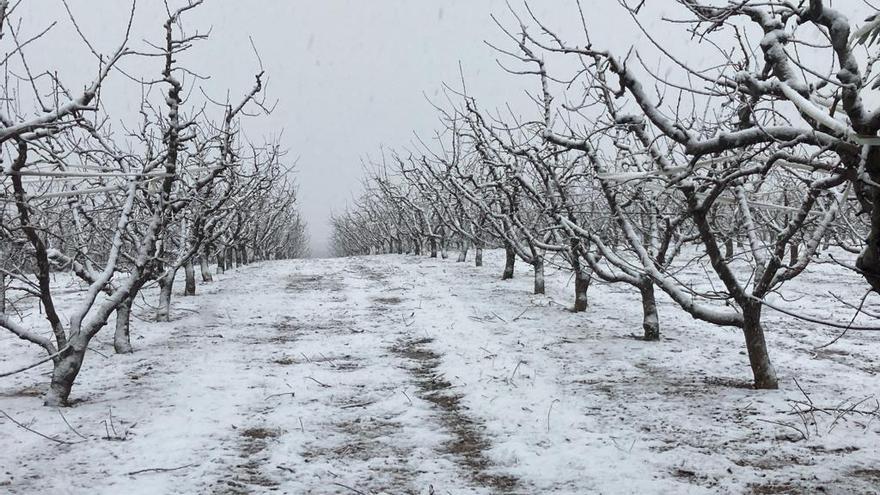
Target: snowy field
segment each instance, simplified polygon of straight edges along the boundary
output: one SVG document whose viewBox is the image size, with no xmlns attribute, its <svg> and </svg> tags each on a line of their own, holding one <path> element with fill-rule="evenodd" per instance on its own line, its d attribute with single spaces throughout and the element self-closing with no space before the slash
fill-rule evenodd
<svg viewBox="0 0 880 495">
<path fill-rule="evenodd" d="M 782 388 L 776 391 L 753 391 L 741 333 L 697 322 L 661 298 L 662 341 L 654 343 L 633 338 L 641 333 L 640 303 L 628 287 L 593 284 L 587 314 L 569 313 L 573 290 L 569 274 L 548 271 L 548 296 L 532 296 L 529 268 L 520 264 L 515 280 L 500 282 L 502 253 L 488 251 L 484 268 L 448 260 L 395 256 L 257 263 L 222 275 L 191 298 L 176 297 L 173 323 L 151 322 L 152 311 L 141 302 L 133 322 L 135 355 L 114 356 L 109 328 L 97 337 L 73 392 L 74 407 L 59 410 L 41 407 L 49 365 L 0 380 L 0 493 L 91 493 L 114 494 L 202 493 L 434 494 L 799 493 L 876 493 L 880 484 L 880 424 L 869 415 L 880 395 L 880 335 L 852 331 L 837 344 L 818 350 L 837 333 L 770 312 L 766 314 L 768 339 Z M 787 287 L 785 307 L 821 318 L 846 322 L 852 313 L 841 305 L 829 311 L 829 291 L 856 302 L 864 289 L 830 265 L 813 265 L 810 272 Z M 1 373 L 42 358 L 40 352 L 5 334 L 0 335 Z M 813 402 L 817 412 L 796 414 L 791 401 Z"/>
</svg>

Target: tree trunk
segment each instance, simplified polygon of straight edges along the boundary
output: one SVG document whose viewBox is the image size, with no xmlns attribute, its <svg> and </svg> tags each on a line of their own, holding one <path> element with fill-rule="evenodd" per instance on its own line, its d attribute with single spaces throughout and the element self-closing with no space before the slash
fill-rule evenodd
<svg viewBox="0 0 880 495">
<path fill-rule="evenodd" d="M 588 291 L 591 280 L 591 274 L 588 269 L 581 268 L 576 271 L 575 282 L 575 295 L 574 312 L 581 312 L 586 311 L 588 304 Z"/>
<path fill-rule="evenodd" d="M 643 320 L 644 340 L 649 341 L 656 341 L 660 339 L 660 326 L 656 303 L 653 280 L 645 277 L 641 282 L 640 288 L 643 310 Z"/>
<path fill-rule="evenodd" d="M 504 271 L 502 275 L 502 280 L 512 279 L 514 275 L 515 262 L 516 258 L 516 254 L 512 246 L 507 242 L 505 242 L 505 252 L 506 258 L 505 267 Z"/>
<path fill-rule="evenodd" d="M 207 255 L 204 255 L 199 258 L 199 262 L 201 275 L 203 282 L 213 282 L 213 279 L 208 262 L 208 258 Z"/>
<path fill-rule="evenodd" d="M 174 271 L 160 278 L 158 281 L 160 289 L 159 304 L 157 315 L 157 321 L 164 322 L 170 321 L 172 292 L 175 274 Z"/>
<path fill-rule="evenodd" d="M 795 242 L 793 242 L 790 246 L 790 264 L 792 265 L 796 264 L 798 259 L 799 253 L 799 245 Z"/>
<path fill-rule="evenodd" d="M 446 242 L 445 240 L 440 242 L 440 251 L 442 259 L 448 259 L 448 254 Z"/>
<path fill-rule="evenodd" d="M 129 354 L 133 352 L 130 337 L 130 316 L 132 304 L 134 299 L 134 295 L 129 295 L 116 309 L 116 321 L 114 337 L 114 349 L 117 354 Z"/>
<path fill-rule="evenodd" d="M 75 380 L 82 366 L 86 348 L 88 346 L 75 343 L 70 343 L 71 347 L 61 356 L 55 361 L 49 389 L 45 397 L 44 402 L 44 406 L 63 407 L 68 406 L 70 393 Z"/>
<path fill-rule="evenodd" d="M 0 272 L 0 314 L 6 313 L 6 274 Z"/>
<path fill-rule="evenodd" d="M 466 262 L 469 248 L 469 244 L 468 243 L 464 243 L 461 247 L 457 261 L 458 262 Z"/>
<path fill-rule="evenodd" d="M 477 246 L 475 250 L 475 266 L 478 267 L 482 267 L 483 265 L 483 251 L 482 247 L 478 246 Z"/>
<path fill-rule="evenodd" d="M 545 294 L 544 266 L 544 261 L 542 257 L 537 257 L 533 264 L 534 270 L 534 294 Z"/>
<path fill-rule="evenodd" d="M 744 321 L 743 330 L 750 363 L 754 379 L 754 385 L 756 389 L 778 389 L 778 382 L 775 370 L 771 363 L 761 322 L 761 314 L 762 306 L 760 302 L 751 301 L 742 307 Z"/>
<path fill-rule="evenodd" d="M 732 237 L 728 237 L 725 241 L 725 260 L 729 260 L 733 257 L 734 251 L 734 242 Z"/>
<path fill-rule="evenodd" d="M 248 254 L 247 247 L 243 245 L 240 249 L 240 260 L 242 265 L 246 265 L 250 263 L 250 260 Z"/>
<path fill-rule="evenodd" d="M 437 246 L 437 242 L 435 238 L 432 237 L 429 242 L 430 242 L 430 257 L 433 258 L 437 258 L 438 254 Z"/>
<path fill-rule="evenodd" d="M 185 287 L 184 296 L 194 296 L 196 292 L 196 285 L 195 272 L 192 259 L 191 258 L 184 263 L 185 276 Z"/>
</svg>

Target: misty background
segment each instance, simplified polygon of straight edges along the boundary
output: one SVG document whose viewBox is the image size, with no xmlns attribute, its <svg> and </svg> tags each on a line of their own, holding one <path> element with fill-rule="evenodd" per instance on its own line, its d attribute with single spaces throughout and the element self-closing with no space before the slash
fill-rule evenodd
<svg viewBox="0 0 880 495">
<path fill-rule="evenodd" d="M 341 211 L 360 190 L 364 159 L 379 158 L 383 149 L 416 149 L 417 135 L 427 142 L 440 127 L 432 102 L 445 106 L 444 83 L 460 89 L 462 73 L 469 92 L 485 108 L 503 107 L 526 115 L 535 108 L 525 93 L 536 88 L 535 78 L 507 74 L 496 62 L 505 58 L 485 42 L 508 49 L 515 47 L 492 19 L 493 13 L 506 28 L 517 32 L 518 23 L 503 0 L 444 0 L 428 2 L 405 0 L 324 0 L 317 2 L 282 0 L 241 1 L 208 0 L 184 21 L 187 30 L 211 34 L 180 57 L 195 73 L 209 75 L 211 79 L 186 81 L 197 88 L 189 96 L 189 105 L 199 105 L 205 94 L 216 100 L 238 100 L 252 85 L 260 64 L 249 41 L 252 37 L 268 77 L 268 103 L 277 103 L 271 115 L 243 123 L 249 139 L 280 136 L 299 185 L 300 210 L 308 223 L 313 257 L 327 255 L 331 213 Z M 25 51 L 33 71 L 56 70 L 69 88 L 80 88 L 92 79 L 98 64 L 77 34 L 61 0 L 25 0 L 12 15 L 23 19 L 17 28 L 19 40 L 28 39 L 58 21 L 45 36 L 30 44 Z M 594 45 L 622 55 L 634 45 L 648 61 L 652 50 L 633 21 L 614 0 L 582 0 L 586 21 Z M 112 52 L 122 38 L 132 4 L 122 0 L 68 0 L 68 4 L 85 37 L 102 53 Z M 671 50 L 684 59 L 703 56 L 702 48 L 677 29 L 672 40 L 661 17 L 681 13 L 674 0 L 649 0 L 639 20 Z M 585 44 L 576 1 L 531 1 L 531 9 L 542 22 L 560 33 L 569 44 Z M 106 85 L 101 98 L 114 118 L 136 117 L 140 101 L 140 86 L 116 73 Z M 147 49 L 147 41 L 161 39 L 165 5 L 157 0 L 140 0 L 137 4 L 131 47 Z M 131 58 L 120 65 L 130 76 L 158 78 L 159 60 L 154 68 L 141 58 Z M 859 16 L 871 11 L 859 0 L 830 2 Z M 522 2 L 511 3 L 518 13 L 526 17 Z M 169 1 L 172 8 L 185 3 Z M 221 112 L 209 105 L 205 111 Z"/>
</svg>

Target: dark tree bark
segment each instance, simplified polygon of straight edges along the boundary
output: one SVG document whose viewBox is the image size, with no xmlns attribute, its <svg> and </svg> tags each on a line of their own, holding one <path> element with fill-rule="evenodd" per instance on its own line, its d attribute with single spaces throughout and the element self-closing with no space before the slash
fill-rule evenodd
<svg viewBox="0 0 880 495">
<path fill-rule="evenodd" d="M 733 258 L 734 252 L 734 242 L 732 237 L 728 237 L 725 241 L 725 259 L 729 260 Z"/>
<path fill-rule="evenodd" d="M 539 256 L 536 259 L 533 264 L 534 270 L 534 294 L 545 294 L 544 266 L 544 262 L 543 258 Z"/>
<path fill-rule="evenodd" d="M 575 273 L 575 295 L 574 312 L 581 312 L 586 311 L 588 304 L 588 290 L 591 282 L 592 276 L 588 269 L 581 267 Z"/>
<path fill-rule="evenodd" d="M 170 321 L 172 292 L 175 274 L 174 272 L 170 272 L 157 280 L 160 288 L 159 306 L 157 314 L 157 321 L 164 322 Z"/>
<path fill-rule="evenodd" d="M 190 259 L 185 262 L 184 266 L 185 278 L 185 283 L 184 296 L 194 296 L 196 292 L 196 285 L 195 272 L 192 259 Z"/>
<path fill-rule="evenodd" d="M 213 279 L 208 262 L 208 256 L 201 256 L 199 259 L 199 263 L 201 275 L 203 282 L 213 282 Z"/>
<path fill-rule="evenodd" d="M 504 271 L 502 275 L 502 280 L 512 279 L 514 275 L 516 256 L 515 252 L 513 248 L 509 243 L 505 241 L 505 254 L 506 258 Z"/>
<path fill-rule="evenodd" d="M 68 401 L 72 387 L 83 363 L 86 347 L 85 345 L 79 345 L 78 339 L 71 341 L 70 346 L 62 355 L 56 358 L 49 389 L 44 401 L 44 406 L 65 407 L 69 405 Z"/>
<path fill-rule="evenodd" d="M 649 341 L 655 341 L 660 339 L 660 326 L 657 308 L 653 281 L 647 277 L 643 277 L 639 288 L 641 295 L 643 310 L 643 320 L 644 340 Z"/>
<path fill-rule="evenodd" d="M 130 333 L 130 318 L 131 308 L 134 300 L 134 296 L 130 294 L 116 309 L 116 320 L 114 338 L 114 349 L 117 354 L 129 354 L 133 352 L 133 348 L 131 344 Z"/>
<path fill-rule="evenodd" d="M 469 248 L 469 244 L 467 243 L 463 243 L 460 249 L 459 255 L 457 261 L 458 262 L 466 262 Z"/>
<path fill-rule="evenodd" d="M 754 386 L 758 389 L 778 389 L 778 382 L 774 367 L 771 363 L 761 321 L 762 304 L 758 301 L 751 301 L 742 305 L 744 324 L 742 329 L 745 338 L 748 355 L 754 379 Z"/>
<path fill-rule="evenodd" d="M 6 283 L 7 283 L 6 279 L 6 275 L 0 272 L 0 314 L 5 313 L 6 311 Z"/>
</svg>

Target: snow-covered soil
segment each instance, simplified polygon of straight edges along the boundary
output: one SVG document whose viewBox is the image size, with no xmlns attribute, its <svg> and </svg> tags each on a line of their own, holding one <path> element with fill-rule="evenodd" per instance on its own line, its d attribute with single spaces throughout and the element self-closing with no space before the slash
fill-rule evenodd
<svg viewBox="0 0 880 495">
<path fill-rule="evenodd" d="M 567 272 L 548 272 L 548 296 L 532 296 L 528 267 L 519 266 L 515 280 L 500 282 L 500 253 L 491 252 L 483 268 L 448 260 L 392 255 L 358 258 L 261 263 L 237 269 L 200 288 L 197 297 L 176 297 L 174 322 L 156 323 L 142 304 L 133 323 L 135 355 L 114 356 L 109 332 L 98 336 L 73 392 L 75 407 L 58 410 L 40 406 L 49 365 L 0 380 L 0 409 L 39 436 L 0 414 L 0 493 L 365 493 L 572 493 L 875 493 L 880 485 L 880 422 L 860 412 L 876 407 L 880 350 L 877 332 L 852 332 L 829 348 L 816 349 L 836 335 L 830 330 L 768 312 L 768 339 L 781 384 L 779 391 L 753 391 L 741 334 L 695 321 L 661 298 L 662 341 L 651 343 L 632 338 L 641 332 L 639 299 L 625 287 L 593 284 L 588 313 L 569 313 L 573 285 Z M 859 280 L 839 278 L 840 270 L 823 264 L 789 287 L 787 307 L 817 317 L 847 322 L 852 311 L 830 311 L 829 291 L 856 303 L 863 293 Z M 39 351 L 0 334 L 1 373 L 41 358 Z M 850 412 L 793 413 L 791 400 L 807 401 L 804 392 L 817 408 L 844 410 L 865 399 Z"/>
</svg>

